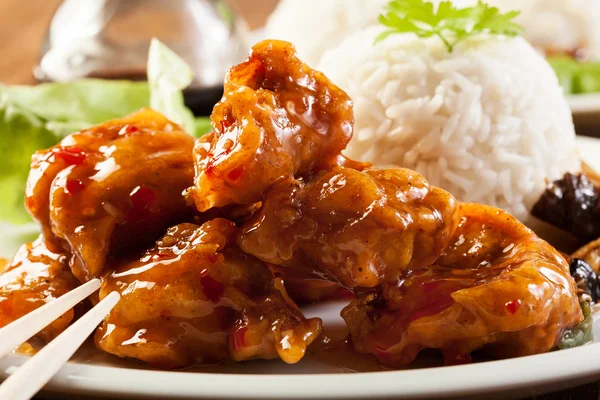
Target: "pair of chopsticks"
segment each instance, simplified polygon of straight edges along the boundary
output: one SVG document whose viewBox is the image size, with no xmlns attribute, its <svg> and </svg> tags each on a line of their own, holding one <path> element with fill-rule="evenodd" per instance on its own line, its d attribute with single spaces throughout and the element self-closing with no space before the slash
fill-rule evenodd
<svg viewBox="0 0 600 400">
<path fill-rule="evenodd" d="M 88 312 L 48 344 L 17 370 L 8 377 L 0 386 L 0 400 L 26 400 L 32 398 L 60 369 L 70 358 L 104 318 L 115 306 L 120 301 L 120 293 L 112 292 Z M 4 356 L 29 339 L 100 288 L 102 282 L 98 279 L 94 279 L 35 310 L 6 326 L 0 329 L 0 358 Z"/>
</svg>

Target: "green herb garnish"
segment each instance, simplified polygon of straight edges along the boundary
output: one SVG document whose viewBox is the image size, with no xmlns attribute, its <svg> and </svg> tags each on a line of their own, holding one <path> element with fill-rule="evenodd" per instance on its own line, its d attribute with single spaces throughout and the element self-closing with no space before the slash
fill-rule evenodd
<svg viewBox="0 0 600 400">
<path fill-rule="evenodd" d="M 503 14 L 495 7 L 490 6 L 480 0 L 475 6 L 466 8 L 457 8 L 449 1 L 442 1 L 435 10 L 433 3 L 423 0 L 391 0 L 387 6 L 385 13 L 379 16 L 379 22 L 390 29 L 377 36 L 375 44 L 396 33 L 414 33 L 419 37 L 426 38 L 434 36 L 439 37 L 450 53 L 455 46 L 463 40 L 481 33 L 500 34 L 514 37 L 522 31 L 522 27 L 512 21 L 520 12 L 513 11 Z"/>
</svg>

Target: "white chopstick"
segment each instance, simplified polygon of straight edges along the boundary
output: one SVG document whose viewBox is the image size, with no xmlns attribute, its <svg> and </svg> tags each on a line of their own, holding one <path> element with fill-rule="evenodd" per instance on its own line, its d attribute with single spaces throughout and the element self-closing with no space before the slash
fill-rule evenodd
<svg viewBox="0 0 600 400">
<path fill-rule="evenodd" d="M 35 310 L 4 327 L 0 329 L 0 358 L 8 353 L 32 337 L 54 321 L 60 317 L 70 309 L 99 289 L 102 282 L 98 279 L 93 279 L 88 282 Z"/>
<path fill-rule="evenodd" d="M 109 312 L 113 309 L 120 299 L 120 293 L 112 292 L 99 303 L 34 356 L 16 371 L 9 376 L 0 387 L 0 400 L 27 400 L 34 396 L 49 381 L 77 350 Z"/>
</svg>

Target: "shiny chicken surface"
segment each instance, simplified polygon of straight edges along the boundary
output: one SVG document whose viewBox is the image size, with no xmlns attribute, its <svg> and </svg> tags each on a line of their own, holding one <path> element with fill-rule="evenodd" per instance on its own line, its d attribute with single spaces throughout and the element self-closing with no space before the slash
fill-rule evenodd
<svg viewBox="0 0 600 400">
<path fill-rule="evenodd" d="M 396 366 L 409 363 L 425 348 L 442 349 L 449 364 L 469 358 L 472 351 L 492 343 L 495 353 L 505 356 L 534 354 L 548 351 L 555 346 L 565 329 L 581 322 L 583 317 L 567 262 L 558 252 L 510 215 L 490 207 L 457 203 L 447 192 L 429 186 L 425 180 L 413 171 L 401 169 L 360 171 L 344 168 L 336 168 L 306 184 L 291 179 L 275 186 L 267 195 L 260 212 L 243 227 L 238 242 L 243 250 L 267 262 L 294 269 L 301 268 L 354 289 L 358 297 L 342 314 L 349 327 L 355 348 L 360 352 L 373 353 L 386 365 Z"/>
<path fill-rule="evenodd" d="M 200 211 L 236 204 L 251 204 L 261 200 L 263 193 L 280 178 L 291 176 L 304 176 L 316 170 L 336 164 L 352 135 L 353 123 L 352 103 L 348 95 L 329 81 L 323 74 L 309 68 L 296 57 L 294 47 L 289 43 L 277 41 L 265 41 L 254 46 L 248 60 L 230 70 L 225 80 L 224 97 L 215 107 L 211 117 L 215 132 L 204 136 L 196 144 L 194 152 L 196 167 L 195 185 L 188 193 Z"/>
<path fill-rule="evenodd" d="M 56 249 L 51 250 L 45 243 L 43 238 L 39 238 L 35 242 L 23 245 L 11 261 L 0 275 L 0 328 L 70 291 L 78 286 L 78 282 L 69 269 L 67 256 Z M 74 311 L 70 310 L 65 314 L 40 332 L 37 336 L 48 342 L 66 329 L 74 317 Z"/>
<path fill-rule="evenodd" d="M 323 172 L 307 183 L 292 179 L 281 181 L 268 192 L 259 212 L 242 227 L 238 242 L 242 249 L 266 262 L 294 269 L 301 269 L 340 283 L 349 288 L 373 288 L 387 281 L 396 281 L 404 269 L 433 264 L 448 245 L 457 223 L 457 201 L 447 192 L 430 186 L 420 175 L 406 169 L 368 170 L 363 172 L 348 168 L 336 167 L 328 172 Z"/>
<path fill-rule="evenodd" d="M 583 317 L 576 293 L 576 286 L 569 273 L 569 265 L 561 254 L 510 215 L 492 207 L 463 203 L 460 208 L 461 220 L 450 245 L 431 267 L 406 269 L 398 281 L 384 284 L 376 291 L 364 293 L 343 311 L 342 315 L 349 327 L 355 348 L 361 352 L 373 353 L 385 364 L 395 366 L 410 363 L 423 348 L 441 349 L 448 364 L 470 362 L 470 353 L 483 347 L 488 353 L 498 357 L 530 355 L 549 351 L 556 345 L 564 330 L 582 321 Z"/>
<path fill-rule="evenodd" d="M 258 358 L 265 359 L 280 358 L 288 363 L 295 363 L 302 358 L 308 345 L 321 333 L 321 323 L 319 319 L 306 320 L 292 302 L 287 300 L 281 284 L 274 280 L 269 270 L 263 263 L 239 250 L 233 240 L 236 229 L 233 223 L 224 219 L 217 219 L 201 225 L 183 224 L 174 227 L 139 259 L 113 266 L 113 272 L 106 278 L 101 291 L 101 298 L 116 290 L 122 294 L 122 299 L 98 330 L 95 337 L 98 348 L 122 357 L 136 358 L 156 367 L 177 368 L 198 364 L 206 365 L 229 359 L 240 361 Z"/>
<path fill-rule="evenodd" d="M 148 109 L 68 136 L 57 146 L 34 154 L 26 192 L 26 206 L 33 217 L 42 224 L 44 238 L 62 246 L 65 251 L 74 254 L 70 265 L 78 279 L 85 281 L 100 274 L 109 255 L 121 249 L 146 243 L 151 244 L 164 233 L 167 227 L 182 220 L 189 212 L 181 194 L 193 181 L 193 163 L 192 158 L 193 138 L 158 113 Z"/>
</svg>

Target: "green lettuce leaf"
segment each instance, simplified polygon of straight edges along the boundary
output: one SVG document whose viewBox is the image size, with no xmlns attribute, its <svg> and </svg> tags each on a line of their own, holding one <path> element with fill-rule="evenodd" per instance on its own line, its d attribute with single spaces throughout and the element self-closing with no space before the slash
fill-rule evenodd
<svg viewBox="0 0 600 400">
<path fill-rule="evenodd" d="M 194 80 L 194 75 L 192 70 L 188 64 L 157 39 L 155 37 L 151 42 L 149 53 L 147 71 L 150 90 L 150 104 L 152 108 L 162 113 L 170 119 L 178 123 L 188 132 L 192 134 L 196 133 L 196 127 L 193 114 L 184 104 L 184 100 L 182 90 L 189 86 Z"/>
<path fill-rule="evenodd" d="M 193 73 L 186 63 L 158 40 L 154 40 L 150 49 L 148 66 L 149 82 L 139 82 L 93 79 L 86 79 L 71 83 L 48 83 L 35 86 L 9 86 L 0 84 L 0 183 L 0 220 L 14 224 L 22 224 L 32 221 L 24 209 L 23 201 L 25 186 L 30 164 L 31 155 L 37 150 L 53 146 L 70 133 L 131 113 L 141 108 L 150 106 L 181 125 L 192 135 L 199 136 L 211 130 L 209 118 L 199 118 L 195 120 L 191 112 L 184 104 L 182 90 L 193 81 Z"/>
<path fill-rule="evenodd" d="M 8 221 L 14 223 L 23 223 L 31 221 L 24 208 L 24 191 L 32 153 L 39 149 L 50 147 L 59 140 L 54 133 L 47 129 L 45 120 L 25 109 L 13 101 L 6 92 L 0 90 L 0 159 L 2 163 L 0 178 L 0 220 Z"/>
<path fill-rule="evenodd" d="M 0 86 L 0 159 L 2 163 L 0 178 L 0 220 L 18 224 L 32 221 L 23 206 L 24 191 L 32 154 L 37 150 L 53 146 L 70 133 L 89 127 L 107 120 L 117 118 L 149 105 L 150 94 L 147 83 L 122 81 L 83 80 L 73 83 L 55 83 L 32 86 Z"/>
<path fill-rule="evenodd" d="M 211 122 L 209 117 L 197 117 L 195 120 L 195 135 L 196 137 L 200 137 L 207 133 L 208 133 L 212 131 L 212 127 Z"/>
<path fill-rule="evenodd" d="M 55 133 L 57 137 L 63 137 L 75 131 L 126 115 L 149 105 L 150 91 L 147 83 L 143 82 L 91 79 L 87 79 L 71 83 L 50 83 L 33 86 L 6 86 L 5 90 L 12 101 L 46 121 L 47 128 Z"/>
<path fill-rule="evenodd" d="M 600 92 L 600 62 L 581 62 L 565 56 L 559 56 L 557 57 L 550 57 L 547 59 L 554 70 L 558 78 L 561 85 L 564 89 L 566 94 L 583 94 Z"/>
<path fill-rule="evenodd" d="M 24 243 L 32 242 L 39 234 L 39 229 L 38 225 L 32 222 L 27 224 L 19 225 L 11 224 L 0 221 L 0 258 L 8 259 L 12 257 L 21 245 Z"/>
</svg>

